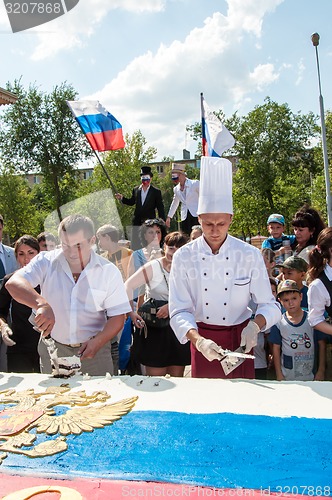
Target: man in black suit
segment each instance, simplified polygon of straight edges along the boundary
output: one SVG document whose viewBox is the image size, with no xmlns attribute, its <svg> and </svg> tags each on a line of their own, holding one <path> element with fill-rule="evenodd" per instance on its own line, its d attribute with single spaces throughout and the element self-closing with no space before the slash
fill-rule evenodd
<svg viewBox="0 0 332 500">
<path fill-rule="evenodd" d="M 141 181 L 141 185 L 135 187 L 132 191 L 132 196 L 129 198 L 124 197 L 122 194 L 118 193 L 114 196 L 124 204 L 132 206 L 135 205 L 135 208 L 132 222 L 133 226 L 132 235 L 132 249 L 135 250 L 142 247 L 142 245 L 139 239 L 139 228 L 144 221 L 148 219 L 152 219 L 156 218 L 156 211 L 158 211 L 159 218 L 165 220 L 165 213 L 161 190 L 151 185 L 151 181 L 153 174 L 150 166 L 143 166 L 140 171 Z"/>
</svg>

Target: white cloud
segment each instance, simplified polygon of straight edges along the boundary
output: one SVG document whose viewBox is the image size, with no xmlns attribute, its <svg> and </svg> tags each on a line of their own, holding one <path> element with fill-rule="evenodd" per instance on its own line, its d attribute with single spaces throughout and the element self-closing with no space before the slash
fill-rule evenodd
<svg viewBox="0 0 332 500">
<path fill-rule="evenodd" d="M 134 59 L 114 78 L 88 97 L 98 99 L 121 121 L 125 132 L 131 133 L 140 128 L 150 144 L 156 147 L 160 156 L 181 151 L 187 145 L 185 126 L 200 120 L 200 92 L 204 92 L 205 98 L 212 109 L 223 109 L 228 114 L 245 108 L 251 101 L 253 93 L 259 92 L 278 79 L 279 75 L 272 62 L 262 60 L 262 28 L 265 17 L 273 12 L 283 0 L 227 0 L 227 9 L 224 14 L 217 12 L 208 17 L 181 38 L 144 53 Z M 137 14 L 158 12 L 167 14 L 167 0 L 81 0 L 78 5 L 67 14 L 56 20 L 36 28 L 34 35 L 37 41 L 31 56 L 35 61 L 42 61 L 61 52 L 83 47 L 93 41 L 100 24 L 113 9 L 120 9 Z M 77 61 L 84 56 L 78 50 Z M 166 15 L 165 22 L 172 22 Z M 184 0 L 170 0 L 177 3 Z"/>
<path fill-rule="evenodd" d="M 273 64 L 267 63 L 269 64 L 259 64 L 249 76 L 249 79 L 260 92 L 265 86 L 266 86 L 272 83 L 278 79 L 279 75 L 275 72 Z"/>
<path fill-rule="evenodd" d="M 302 83 L 304 73 L 306 68 L 304 62 L 302 58 L 298 63 L 297 67 L 297 71 L 298 75 L 295 84 L 296 86 L 300 85 L 301 81 Z"/>
<path fill-rule="evenodd" d="M 258 91 L 277 80 L 279 76 L 272 63 L 258 65 L 254 68 L 248 68 L 245 52 L 248 35 L 254 35 L 252 50 L 254 50 L 255 37 L 259 37 L 264 16 L 275 8 L 283 0 L 229 0 L 227 16 L 217 12 L 205 20 L 203 25 L 192 30 L 183 41 L 173 41 L 169 46 L 161 45 L 154 54 L 150 51 L 135 59 L 111 81 L 89 98 L 99 99 L 122 123 L 124 130 L 131 133 L 140 128 L 148 141 L 158 148 L 159 157 L 170 151 L 180 151 L 185 145 L 185 126 L 200 120 L 200 106 L 199 95 L 202 90 L 212 110 L 228 107 L 228 113 L 240 108 L 249 102 L 251 92 Z"/>
<path fill-rule="evenodd" d="M 76 7 L 66 14 L 50 22 L 32 29 L 28 31 L 35 34 L 37 41 L 36 46 L 32 52 L 31 59 L 37 61 L 52 57 L 62 51 L 82 47 L 86 44 L 89 38 L 94 34 L 97 27 L 108 14 L 113 10 L 118 9 L 139 14 L 145 12 L 161 12 L 164 8 L 165 0 L 81 0 Z M 9 24 L 5 10 L 0 13 L 0 21 Z"/>
</svg>

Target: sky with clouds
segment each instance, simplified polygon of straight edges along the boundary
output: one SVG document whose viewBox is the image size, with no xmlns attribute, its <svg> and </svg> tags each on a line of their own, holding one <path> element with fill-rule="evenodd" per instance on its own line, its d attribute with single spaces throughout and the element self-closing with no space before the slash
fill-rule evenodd
<svg viewBox="0 0 332 500">
<path fill-rule="evenodd" d="M 20 77 L 25 87 L 35 81 L 42 90 L 49 91 L 56 85 L 64 81 L 71 83 L 78 92 L 80 99 L 97 99 L 121 122 L 125 133 L 140 129 L 150 145 L 158 149 L 157 160 L 166 155 L 181 159 L 183 147 L 189 149 L 193 157 L 196 147 L 185 132 L 186 126 L 200 120 L 200 92 L 204 93 L 205 99 L 212 110 L 222 109 L 228 117 L 236 110 L 242 116 L 264 101 L 266 96 L 280 103 L 288 103 L 293 112 L 319 112 L 317 72 L 315 52 L 311 42 L 311 34 L 317 31 L 320 35 L 319 56 L 325 109 L 332 109 L 332 36 L 330 26 L 332 15 L 332 0 L 212 0 L 80 0 L 77 6 L 65 15 L 39 27 L 12 34 L 4 5 L 0 0 L 1 86 Z"/>
</svg>

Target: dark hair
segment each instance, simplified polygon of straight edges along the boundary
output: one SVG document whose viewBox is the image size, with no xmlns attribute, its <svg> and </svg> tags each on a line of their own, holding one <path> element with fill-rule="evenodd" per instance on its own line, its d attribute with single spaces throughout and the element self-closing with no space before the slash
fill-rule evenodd
<svg viewBox="0 0 332 500">
<path fill-rule="evenodd" d="M 312 249 L 309 255 L 309 268 L 307 274 L 307 282 L 310 283 L 320 275 L 324 270 L 326 263 L 330 260 L 331 256 L 332 244 L 332 227 L 327 227 L 321 231 L 318 237 L 316 247 Z"/>
<path fill-rule="evenodd" d="M 35 237 L 26 234 L 26 235 L 21 236 L 15 243 L 14 248 L 15 255 L 17 258 L 18 251 L 20 246 L 24 244 L 34 249 L 39 253 L 40 249 L 38 241 Z"/>
<path fill-rule="evenodd" d="M 276 286 L 277 289 L 278 284 L 277 280 L 275 278 L 271 277 L 269 277 L 270 284 Z"/>
<path fill-rule="evenodd" d="M 116 227 L 111 225 L 112 224 L 106 224 L 102 226 L 97 230 L 97 236 L 100 235 L 104 235 L 102 236 L 108 235 L 112 241 L 112 242 L 116 243 L 119 241 L 119 237 L 120 237 L 119 231 Z"/>
<path fill-rule="evenodd" d="M 3 227 L 4 223 L 4 219 L 2 215 L 0 213 L 0 223 Z"/>
<path fill-rule="evenodd" d="M 147 219 L 141 226 L 139 231 L 139 235 L 142 245 L 146 247 L 147 243 L 145 239 L 145 235 L 149 227 L 158 226 L 161 231 L 162 236 L 160 245 L 162 245 L 164 242 L 165 237 L 167 233 L 167 231 L 165 223 L 162 219 L 158 218 L 160 219 L 154 218 L 156 219 Z"/>
<path fill-rule="evenodd" d="M 57 242 L 56 238 L 52 233 L 48 232 L 42 232 L 37 236 L 37 240 L 39 243 L 43 241 L 44 243 L 47 239 L 47 241 L 52 241 L 55 243 Z"/>
<path fill-rule="evenodd" d="M 275 259 L 275 252 L 270 248 L 263 248 L 262 250 L 261 248 L 261 253 L 263 257 L 265 257 L 271 264 Z"/>
<path fill-rule="evenodd" d="M 86 239 L 90 239 L 94 236 L 95 232 L 94 225 L 91 219 L 85 216 L 78 214 L 75 214 L 68 216 L 60 222 L 58 230 L 59 237 L 62 231 L 72 235 L 82 230 Z"/>
<path fill-rule="evenodd" d="M 188 235 L 181 232 L 176 231 L 168 234 L 165 238 L 164 244 L 168 246 L 179 248 L 184 245 L 188 242 Z"/>
<path fill-rule="evenodd" d="M 291 223 L 293 227 L 308 227 L 313 233 L 306 245 L 307 246 L 316 244 L 319 233 L 327 226 L 325 224 L 317 210 L 308 206 L 309 205 L 304 205 L 295 215 L 295 216 Z"/>
</svg>

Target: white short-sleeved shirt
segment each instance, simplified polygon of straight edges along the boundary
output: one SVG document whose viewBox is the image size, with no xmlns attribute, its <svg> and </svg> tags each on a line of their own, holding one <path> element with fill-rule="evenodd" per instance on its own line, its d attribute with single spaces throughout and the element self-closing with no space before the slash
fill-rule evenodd
<svg viewBox="0 0 332 500">
<path fill-rule="evenodd" d="M 75 344 L 85 342 L 104 328 L 108 317 L 126 313 L 131 310 L 120 272 L 116 266 L 92 251 L 90 261 L 82 272 L 77 282 L 75 284 L 70 268 L 61 249 L 48 252 L 41 252 L 26 266 L 18 271 L 33 287 L 40 285 L 41 289 L 41 294 L 51 306 L 55 315 L 55 324 L 51 334 L 54 339 L 63 344 Z"/>
</svg>

